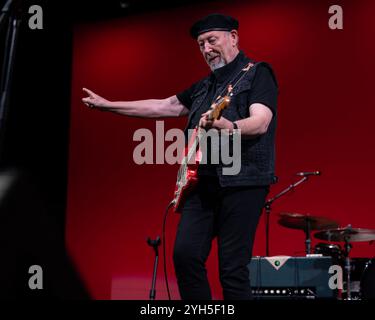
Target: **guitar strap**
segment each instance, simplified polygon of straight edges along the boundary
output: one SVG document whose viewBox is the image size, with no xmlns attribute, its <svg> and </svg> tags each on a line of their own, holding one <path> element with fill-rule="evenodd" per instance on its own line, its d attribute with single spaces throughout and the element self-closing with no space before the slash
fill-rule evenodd
<svg viewBox="0 0 375 320">
<path fill-rule="evenodd" d="M 211 104 L 213 103 L 222 97 L 228 89 L 228 85 L 232 85 L 232 90 L 234 89 L 246 74 L 254 65 L 254 63 L 250 62 L 249 62 L 244 65 L 244 66 L 240 71 L 240 72 L 236 74 L 233 78 L 226 82 L 219 94 L 216 98 L 214 98 Z M 231 96 L 234 94 L 230 93 L 230 97 Z"/>
<path fill-rule="evenodd" d="M 220 86 L 220 88 L 216 88 L 212 101 L 208 107 L 202 112 L 204 112 L 208 111 L 214 102 L 215 102 L 222 97 L 225 96 L 229 85 L 233 84 L 232 86 L 232 90 L 238 85 L 241 80 L 254 65 L 255 64 L 251 62 L 247 62 L 235 76 L 226 81 L 223 86 Z M 202 109 L 202 104 L 200 107 L 194 110 L 189 114 L 189 118 L 187 124 L 185 128 L 186 138 L 187 142 L 191 138 L 187 135 L 187 131 L 189 127 L 195 113 Z M 230 96 L 233 96 L 233 90 L 230 94 Z M 216 93 L 219 91 L 219 94 Z M 206 101 L 209 102 L 209 100 Z"/>
</svg>

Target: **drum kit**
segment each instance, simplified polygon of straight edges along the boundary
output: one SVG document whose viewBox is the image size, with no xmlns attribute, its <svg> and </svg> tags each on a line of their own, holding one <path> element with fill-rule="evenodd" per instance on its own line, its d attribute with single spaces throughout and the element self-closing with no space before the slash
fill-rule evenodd
<svg viewBox="0 0 375 320">
<path fill-rule="evenodd" d="M 311 231 L 317 231 L 312 235 L 317 239 L 326 241 L 330 243 L 318 243 L 314 248 L 314 254 L 318 255 L 329 256 L 339 265 L 343 267 L 345 275 L 343 281 L 345 285 L 343 291 L 345 300 L 366 299 L 375 299 L 375 259 L 366 258 L 365 263 L 361 263 L 364 259 L 350 258 L 350 251 L 354 242 L 370 242 L 375 240 L 375 230 L 360 228 L 353 228 L 349 225 L 341 229 L 336 221 L 324 217 L 298 213 L 280 212 L 278 222 L 280 225 L 288 228 L 302 230 L 305 234 L 305 247 L 306 255 L 311 255 Z M 359 288 L 356 289 L 354 284 L 359 282 Z M 358 269 L 360 269 L 359 275 L 359 279 L 353 277 L 358 275 Z M 339 243 L 343 244 L 343 248 L 338 244 Z"/>
</svg>

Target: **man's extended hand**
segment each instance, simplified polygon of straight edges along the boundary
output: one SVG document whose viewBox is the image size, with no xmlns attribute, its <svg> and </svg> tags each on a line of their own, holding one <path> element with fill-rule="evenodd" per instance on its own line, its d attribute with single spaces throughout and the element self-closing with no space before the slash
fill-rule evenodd
<svg viewBox="0 0 375 320">
<path fill-rule="evenodd" d="M 233 123 L 227 119 L 223 117 L 220 118 L 220 120 L 209 120 L 208 117 L 210 111 L 206 111 L 208 112 L 202 114 L 199 122 L 199 126 L 206 129 L 214 128 L 219 130 L 224 129 L 230 130 L 228 131 L 230 132 L 234 131 L 233 130 Z"/>
<path fill-rule="evenodd" d="M 93 108 L 100 108 L 104 109 L 104 108 L 109 106 L 110 101 L 107 100 L 91 91 L 91 90 L 84 88 L 82 90 L 88 94 L 88 97 L 82 98 L 82 102 L 86 104 L 88 107 Z"/>
</svg>

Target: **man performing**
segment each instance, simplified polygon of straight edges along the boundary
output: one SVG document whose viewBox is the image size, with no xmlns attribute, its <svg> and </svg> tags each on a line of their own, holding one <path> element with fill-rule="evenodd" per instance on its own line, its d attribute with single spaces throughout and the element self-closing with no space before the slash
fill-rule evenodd
<svg viewBox="0 0 375 320">
<path fill-rule="evenodd" d="M 198 171 L 198 184 L 188 195 L 182 209 L 175 241 L 173 259 L 181 298 L 207 300 L 212 298 L 206 271 L 205 264 L 211 249 L 212 240 L 217 237 L 220 277 L 224 299 L 246 300 L 251 298 L 248 265 L 251 259 L 254 238 L 257 226 L 270 185 L 276 181 L 274 174 L 275 147 L 276 111 L 278 88 L 273 71 L 267 63 L 251 61 L 239 48 L 238 21 L 231 17 L 220 14 L 212 14 L 193 24 L 190 31 L 191 35 L 197 42 L 200 50 L 211 71 L 207 77 L 195 83 L 185 91 L 164 99 L 153 99 L 134 101 L 109 101 L 87 89 L 82 89 L 89 95 L 81 100 L 89 107 L 129 116 L 156 118 L 188 116 L 187 129 L 198 127 L 206 129 L 224 130 L 230 133 L 239 128 L 241 135 L 241 167 L 238 175 L 224 175 L 222 163 L 200 165 Z M 208 116 L 211 104 L 228 86 L 237 81 L 237 85 L 233 90 L 229 106 L 224 110 L 220 120 L 210 120 Z M 251 66 L 248 71 L 243 71 L 247 66 Z"/>
</svg>

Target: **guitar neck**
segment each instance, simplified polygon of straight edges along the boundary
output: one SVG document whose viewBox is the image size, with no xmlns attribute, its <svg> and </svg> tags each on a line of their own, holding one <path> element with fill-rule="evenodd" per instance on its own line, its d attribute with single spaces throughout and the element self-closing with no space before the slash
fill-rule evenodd
<svg viewBox="0 0 375 320">
<path fill-rule="evenodd" d="M 211 111 L 208 115 L 208 119 L 211 120 L 216 120 L 220 119 L 223 108 L 224 109 L 229 105 L 230 99 L 228 95 L 227 95 L 223 97 L 219 96 L 216 100 L 216 102 L 211 105 Z M 194 140 L 188 147 L 188 152 L 186 157 L 188 162 L 191 158 L 191 157 L 195 155 L 204 131 L 205 130 L 198 126 L 195 127 L 196 133 L 194 136 Z M 232 88 L 230 85 L 227 92 L 231 92 Z"/>
<path fill-rule="evenodd" d="M 190 143 L 188 147 L 188 151 L 186 157 L 188 162 L 194 155 L 195 155 L 201 139 L 203 131 L 199 126 L 196 126 L 195 129 L 197 132 L 194 137 L 194 140 Z"/>
</svg>

